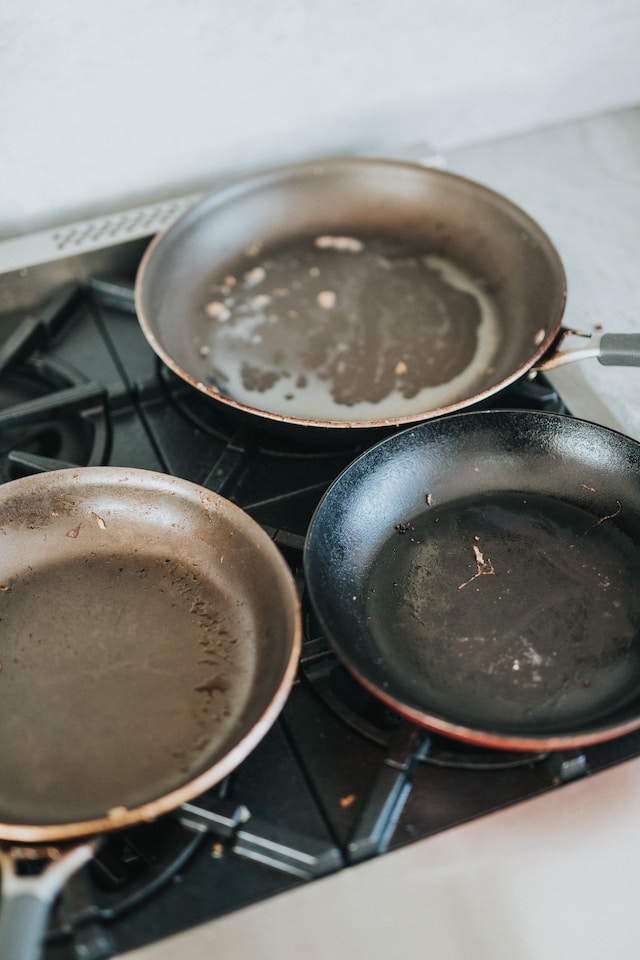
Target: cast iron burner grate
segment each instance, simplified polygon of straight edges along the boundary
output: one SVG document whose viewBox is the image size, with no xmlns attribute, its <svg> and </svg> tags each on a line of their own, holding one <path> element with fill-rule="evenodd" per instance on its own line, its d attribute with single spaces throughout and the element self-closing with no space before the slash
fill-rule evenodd
<svg viewBox="0 0 640 960">
<path fill-rule="evenodd" d="M 167 368 L 159 363 L 158 376 L 168 400 L 189 420 L 200 429 L 221 441 L 239 447 L 246 453 L 253 450 L 272 457 L 311 458 L 317 460 L 330 457 L 349 448 L 353 457 L 364 447 L 364 443 L 350 443 L 326 440 L 317 444 L 303 436 L 300 430 L 296 436 L 272 429 L 262 430 L 258 418 L 253 426 L 243 415 L 235 415 L 222 405 L 186 385 Z"/>
<path fill-rule="evenodd" d="M 24 474 L 80 465 L 97 465 L 103 463 L 108 455 L 108 428 L 106 407 L 102 390 L 97 384 L 85 381 L 61 362 L 39 357 L 22 365 L 18 371 L 6 373 L 0 385 L 0 481 L 4 482 Z"/>
<path fill-rule="evenodd" d="M 312 654 L 303 655 L 302 666 L 306 679 L 331 710 L 347 724 L 363 736 L 388 749 L 392 746 L 396 733 L 405 722 L 403 717 L 378 700 L 356 681 L 328 649 L 318 655 L 317 644 Z M 498 770 L 527 766 L 546 758 L 547 752 L 532 753 L 502 750 L 494 750 L 460 742 L 437 734 L 431 734 L 429 750 L 419 758 L 424 763 L 453 769 L 478 770 Z"/>
<path fill-rule="evenodd" d="M 49 354 L 50 347 L 74 320 L 80 300 L 78 288 L 60 290 L 37 314 L 25 316 L 4 335 L 0 356 L 0 481 L 4 482 L 24 474 L 80 465 L 99 465 L 108 458 L 109 432 L 106 396 L 104 388 L 75 369 L 71 363 Z"/>
<path fill-rule="evenodd" d="M 69 880 L 57 904 L 49 926 L 48 941 L 55 948 L 56 943 L 74 952 L 70 955 L 95 960 L 113 956 L 115 951 L 108 929 L 109 923 L 153 894 L 162 886 L 175 880 L 180 870 L 194 853 L 201 842 L 201 837 L 172 817 L 167 817 L 155 823 L 140 825 L 104 838 L 89 865 Z"/>
</svg>

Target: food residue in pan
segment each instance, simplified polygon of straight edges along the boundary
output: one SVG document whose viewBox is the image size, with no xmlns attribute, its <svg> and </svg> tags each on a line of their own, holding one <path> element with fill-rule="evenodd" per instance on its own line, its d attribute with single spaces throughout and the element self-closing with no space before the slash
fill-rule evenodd
<svg viewBox="0 0 640 960">
<path fill-rule="evenodd" d="M 332 421 L 376 420 L 403 417 L 464 399 L 491 367 L 498 343 L 498 323 L 496 306 L 485 286 L 456 264 L 436 254 L 416 252 L 395 241 L 363 240 L 354 236 L 319 235 L 270 252 L 257 264 L 239 263 L 233 273 L 213 281 L 201 310 L 210 323 L 200 324 L 193 349 L 209 368 L 200 376 L 219 392 L 243 404 L 276 414 Z"/>
<path fill-rule="evenodd" d="M 412 531 L 414 528 L 409 520 L 404 522 L 400 522 L 395 525 L 394 529 L 399 533 L 403 535 L 409 531 Z"/>
<path fill-rule="evenodd" d="M 477 545 L 473 544 L 472 548 L 474 553 L 476 566 L 476 573 L 467 580 L 458 585 L 459 591 L 482 575 L 492 575 L 496 573 L 490 559 L 485 557 Z M 473 539 L 479 539 L 476 535 Z"/>
<path fill-rule="evenodd" d="M 616 519 L 622 513 L 622 504 L 617 498 L 613 498 L 612 503 L 615 502 L 616 506 L 616 509 L 599 517 L 597 521 L 588 528 L 583 535 L 584 537 L 591 530 L 610 520 Z M 589 492 L 594 494 L 598 493 L 597 489 L 583 482 L 580 485 L 581 488 Z"/>
<path fill-rule="evenodd" d="M 605 522 L 614 519 L 619 516 L 622 510 L 622 506 L 619 500 L 616 500 L 617 505 L 617 509 L 613 512 L 600 517 L 593 525 L 593 527 L 599 526 Z"/>
<path fill-rule="evenodd" d="M 323 235 L 315 238 L 314 242 L 316 247 L 320 249 L 331 249 L 356 253 L 361 252 L 364 248 L 364 243 L 360 240 L 354 237 L 342 236 Z"/>
<path fill-rule="evenodd" d="M 317 303 L 322 309 L 329 310 L 334 308 L 338 297 L 334 291 L 324 290 L 318 293 L 316 299 Z"/>
<path fill-rule="evenodd" d="M 210 571 L 210 558 L 196 544 L 188 561 L 144 549 L 142 537 L 138 553 L 129 554 L 67 550 L 59 563 L 46 562 L 15 581 L 10 592 L 0 593 L 0 618 L 2 622 L 2 682 L 0 763 L 9 783 L 15 783 L 27 816 L 46 790 L 50 816 L 84 819 L 107 799 L 108 816 L 117 819 L 121 796 L 147 798 L 148 783 L 175 783 L 182 773 L 210 766 L 250 702 L 253 687 L 256 626 L 253 611 L 242 606 L 243 591 L 217 571 Z M 85 732 L 78 753 L 71 749 L 59 757 L 56 747 L 72 730 Z M 69 782 L 78 783 L 78 766 L 91 765 L 92 774 L 70 798 Z M 91 749 L 97 730 L 102 733 L 100 757 Z M 139 719 L 133 750 L 130 721 L 134 714 Z M 25 748 L 30 758 L 29 771 L 24 768 Z M 41 724 L 42 715 L 56 722 Z"/>
<path fill-rule="evenodd" d="M 539 731 L 541 723 L 567 729 L 597 714 L 617 709 L 626 695 L 633 695 L 640 680 L 640 652 L 638 645 L 640 598 L 637 588 L 640 566 L 636 543 L 613 522 L 597 524 L 598 514 L 581 505 L 539 494 L 499 491 L 462 499 L 426 510 L 411 519 L 416 533 L 410 538 L 389 534 L 372 561 L 363 616 L 375 626 L 376 652 L 398 672 L 395 681 L 434 710 L 450 716 L 453 703 L 461 721 L 517 725 Z"/>
</svg>

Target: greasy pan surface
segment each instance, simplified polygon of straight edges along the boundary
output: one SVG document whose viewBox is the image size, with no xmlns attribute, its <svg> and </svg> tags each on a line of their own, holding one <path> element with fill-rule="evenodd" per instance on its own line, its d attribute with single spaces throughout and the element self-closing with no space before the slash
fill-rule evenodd
<svg viewBox="0 0 640 960">
<path fill-rule="evenodd" d="M 481 745 L 522 749 L 545 749 L 597 742 L 640 726 L 640 444 L 605 428 L 551 413 L 494 412 L 461 414 L 423 424 L 386 439 L 354 461 L 327 492 L 312 521 L 305 550 L 305 568 L 311 599 L 324 630 L 343 662 L 366 687 L 400 713 L 429 728 Z"/>
<path fill-rule="evenodd" d="M 136 283 L 136 306 L 141 327 L 154 350 L 175 373 L 205 394 L 239 412 L 262 417 L 264 421 L 326 428 L 375 427 L 418 421 L 480 401 L 524 374 L 551 346 L 558 334 L 566 296 L 565 274 L 553 243 L 535 222 L 505 198 L 476 183 L 443 171 L 392 161 L 346 158 L 279 168 L 236 183 L 205 198 L 152 242 L 142 261 Z"/>
<path fill-rule="evenodd" d="M 295 674 L 300 642 L 298 601 L 290 572 L 269 538 L 246 514 L 216 494 L 189 483 L 151 472 L 112 467 L 60 471 L 12 482 L 0 488 L 0 656 L 0 837 L 17 840 L 63 839 L 111 829 L 156 816 L 203 791 L 231 771 L 265 734 L 282 706 Z"/>
</svg>

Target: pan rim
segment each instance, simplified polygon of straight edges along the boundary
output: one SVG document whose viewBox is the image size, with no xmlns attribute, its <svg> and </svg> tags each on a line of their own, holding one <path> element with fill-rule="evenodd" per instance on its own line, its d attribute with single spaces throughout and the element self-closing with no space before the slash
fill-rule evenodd
<svg viewBox="0 0 640 960">
<path fill-rule="evenodd" d="M 134 286 L 134 305 L 139 324 L 147 341 L 157 356 L 176 376 L 213 401 L 221 403 L 240 415 L 257 417 L 267 422 L 295 428 L 310 428 L 319 433 L 323 431 L 374 431 L 397 426 L 402 428 L 462 410 L 487 400 L 524 376 L 552 349 L 560 333 L 567 300 L 567 279 L 564 264 L 556 247 L 546 230 L 522 207 L 496 190 L 461 174 L 411 161 L 382 157 L 343 156 L 337 155 L 273 166 L 233 181 L 207 193 L 153 237 L 143 254 L 136 275 Z M 510 211 L 545 248 L 554 265 L 559 285 L 558 302 L 549 313 L 547 333 L 539 343 L 534 343 L 530 356 L 498 382 L 472 395 L 432 409 L 390 417 L 360 420 L 311 419 L 269 410 L 239 401 L 218 391 L 213 385 L 202 382 L 187 371 L 170 353 L 154 332 L 153 319 L 146 310 L 144 299 L 146 280 L 155 260 L 169 244 L 195 221 L 238 197 L 299 175 L 310 174 L 323 175 L 327 169 L 334 170 L 341 167 L 374 166 L 411 171 L 442 181 L 458 183 L 465 189 L 471 189 Z"/>
<path fill-rule="evenodd" d="M 343 665 L 363 686 L 372 695 L 406 719 L 425 729 L 474 746 L 492 749 L 528 752 L 543 752 L 584 747 L 604 742 L 638 730 L 640 726 L 640 716 L 625 723 L 620 723 L 599 727 L 587 733 L 577 732 L 538 736 L 509 734 L 450 722 L 436 714 L 432 714 L 413 708 L 402 701 L 386 693 L 340 656 L 339 650 L 335 649 L 336 654 Z"/>
<path fill-rule="evenodd" d="M 157 485 L 169 485 L 176 493 L 183 490 L 187 495 L 199 497 L 204 505 L 209 502 L 220 504 L 250 530 L 272 562 L 286 591 L 290 607 L 291 627 L 286 661 L 275 690 L 269 694 L 270 700 L 252 725 L 223 756 L 201 772 L 160 796 L 131 807 L 115 807 L 101 816 L 72 822 L 34 823 L 0 822 L 0 840 L 31 843 L 62 842 L 103 834 L 142 823 L 154 821 L 200 795 L 230 774 L 256 747 L 274 724 L 285 704 L 296 676 L 302 645 L 302 616 L 300 600 L 293 576 L 284 558 L 267 532 L 240 507 L 215 492 L 188 480 L 151 470 L 114 466 L 90 466 L 75 468 L 66 468 L 10 481 L 0 486 L 0 504 L 22 485 L 25 489 L 39 481 L 52 484 L 68 479 L 80 484 L 84 478 L 97 484 L 107 474 L 111 482 L 121 482 L 125 479 L 148 483 L 151 490 Z"/>
</svg>

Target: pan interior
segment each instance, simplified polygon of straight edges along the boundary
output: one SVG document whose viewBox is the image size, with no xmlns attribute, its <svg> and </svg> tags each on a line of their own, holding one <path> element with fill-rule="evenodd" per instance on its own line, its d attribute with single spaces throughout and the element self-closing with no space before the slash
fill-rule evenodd
<svg viewBox="0 0 640 960">
<path fill-rule="evenodd" d="M 205 198 L 149 246 L 136 281 L 136 301 L 142 328 L 158 355 L 179 375 L 203 392 L 224 402 L 276 420 L 342 426 L 412 421 L 466 404 L 473 398 L 492 393 L 519 376 L 555 340 L 567 292 L 561 262 L 548 237 L 527 215 L 504 198 L 461 177 L 415 165 L 354 158 L 343 158 L 273 170 Z"/>
<path fill-rule="evenodd" d="M 211 284 L 201 303 L 202 320 L 193 341 L 200 355 L 210 363 L 205 381 L 238 402 L 278 414 L 325 421 L 399 419 L 473 395 L 495 361 L 500 339 L 497 304 L 481 283 L 448 258 L 407 246 L 401 239 L 319 235 L 309 237 L 234 266 L 226 277 Z"/>
<path fill-rule="evenodd" d="M 293 647 L 295 614 L 285 582 L 271 564 L 268 546 L 253 538 L 250 519 L 212 494 L 202 503 L 197 494 L 179 495 L 181 488 L 146 490 L 131 470 L 110 482 L 55 484 L 2 510 L 3 548 L 0 575 L 1 660 L 0 683 L 0 820 L 7 824 L 74 824 L 114 816 L 123 808 L 133 810 L 167 795 L 209 771 L 252 736 L 283 682 Z"/>
<path fill-rule="evenodd" d="M 371 625 L 372 642 L 393 681 L 413 702 L 428 703 L 430 712 L 453 716 L 468 727 L 487 726 L 505 731 L 549 733 L 575 729 L 598 722 L 636 697 L 640 681 L 640 564 L 637 545 L 613 524 L 575 505 L 532 493 L 499 492 L 456 503 L 415 518 L 404 535 L 394 534 L 382 546 L 374 561 L 364 611 Z"/>
<path fill-rule="evenodd" d="M 305 550 L 305 570 L 311 598 L 322 627 L 343 662 L 370 690 L 401 713 L 430 728 L 479 743 L 530 748 L 554 741 L 554 745 L 599 741 L 640 723 L 640 461 L 640 445 L 610 430 L 567 417 L 523 411 L 485 411 L 436 419 L 391 436 L 362 454 L 330 487 L 312 520 Z"/>
</svg>

